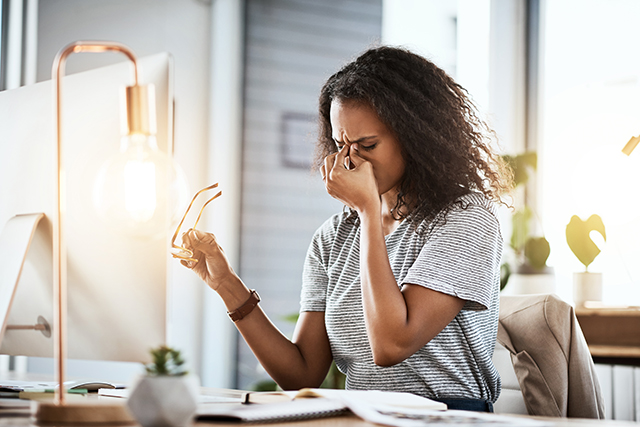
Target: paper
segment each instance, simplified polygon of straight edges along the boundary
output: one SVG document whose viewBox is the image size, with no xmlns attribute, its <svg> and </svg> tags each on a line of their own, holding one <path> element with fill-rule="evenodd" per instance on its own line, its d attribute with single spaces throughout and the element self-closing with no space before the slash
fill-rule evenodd
<svg viewBox="0 0 640 427">
<path fill-rule="evenodd" d="M 239 393 L 237 397 L 231 396 L 225 396 L 213 394 L 205 395 L 207 394 L 202 394 L 198 396 L 198 404 L 217 403 L 243 403 L 242 395 Z M 103 396 L 121 398 L 128 398 L 130 390 L 128 389 L 98 389 L 98 395 Z"/>
<path fill-rule="evenodd" d="M 246 395 L 245 402 L 250 403 L 268 403 L 276 401 L 286 401 L 321 397 L 339 400 L 343 398 L 353 399 L 375 405 L 382 404 L 403 408 L 416 408 L 438 410 L 444 410 L 448 407 L 443 403 L 410 393 L 372 390 L 353 390 L 331 389 L 312 389 L 307 388 L 297 391 L 273 392 L 251 392 Z"/>
<path fill-rule="evenodd" d="M 520 417 L 506 416 L 497 414 L 455 410 L 439 411 L 411 408 L 399 408 L 395 406 L 380 404 L 372 404 L 356 399 L 343 398 L 342 402 L 356 415 L 366 421 L 378 424 L 396 427 L 424 427 L 425 424 L 440 425 L 474 426 L 480 424 L 491 424 L 499 426 L 543 427 L 553 425 L 549 422 Z"/>
</svg>

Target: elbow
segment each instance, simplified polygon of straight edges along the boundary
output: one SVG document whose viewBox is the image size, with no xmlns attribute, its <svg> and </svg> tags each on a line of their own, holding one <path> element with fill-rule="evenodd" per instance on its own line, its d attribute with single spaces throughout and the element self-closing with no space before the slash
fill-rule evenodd
<svg viewBox="0 0 640 427">
<path fill-rule="evenodd" d="M 388 345 L 389 346 L 383 346 L 379 348 L 373 348 L 373 360 L 376 365 L 382 367 L 390 367 L 395 365 L 403 361 L 411 355 L 404 351 L 400 348 Z"/>
</svg>

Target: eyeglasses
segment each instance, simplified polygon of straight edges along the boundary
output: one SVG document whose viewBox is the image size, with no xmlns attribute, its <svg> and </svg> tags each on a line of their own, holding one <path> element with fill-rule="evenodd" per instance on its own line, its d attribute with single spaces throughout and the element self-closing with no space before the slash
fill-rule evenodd
<svg viewBox="0 0 640 427">
<path fill-rule="evenodd" d="M 185 219 L 194 202 L 199 195 L 204 192 L 218 187 L 218 182 L 212 185 L 202 189 L 195 194 L 180 222 L 173 236 L 171 245 L 172 245 L 171 254 L 173 257 L 183 260 L 197 262 L 198 260 L 192 257 L 194 256 L 193 251 L 178 245 L 175 242 Z M 221 196 L 222 191 L 220 191 L 204 203 L 192 228 L 195 229 L 206 206 L 215 199 Z"/>
</svg>

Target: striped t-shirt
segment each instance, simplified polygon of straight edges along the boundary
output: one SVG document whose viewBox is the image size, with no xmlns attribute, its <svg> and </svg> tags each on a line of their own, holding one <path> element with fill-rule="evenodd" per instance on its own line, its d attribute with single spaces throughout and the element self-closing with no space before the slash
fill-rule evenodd
<svg viewBox="0 0 640 427">
<path fill-rule="evenodd" d="M 316 231 L 308 251 L 304 267 L 301 297 L 301 311 L 324 311 L 326 327 L 334 360 L 340 370 L 347 375 L 346 385 L 347 389 L 371 389 L 410 392 L 430 398 L 458 398 L 481 399 L 495 402 L 500 392 L 500 377 L 492 362 L 497 331 L 499 308 L 499 267 L 502 251 L 502 240 L 495 205 L 480 194 L 472 193 L 461 198 L 451 208 L 443 222 L 443 214 L 432 221 L 422 221 L 417 230 L 412 226 L 410 217 L 401 222 L 395 230 L 385 238 L 390 263 L 398 285 L 415 284 L 466 300 L 464 307 L 440 333 L 409 358 L 393 366 L 382 367 L 375 364 L 365 328 L 359 266 L 360 238 L 360 221 L 350 219 L 346 213 L 334 215 Z"/>
</svg>

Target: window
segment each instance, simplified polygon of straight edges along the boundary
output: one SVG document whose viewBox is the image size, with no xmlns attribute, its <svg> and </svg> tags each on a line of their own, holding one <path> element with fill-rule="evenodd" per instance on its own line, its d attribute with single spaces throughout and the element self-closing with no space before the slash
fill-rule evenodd
<svg viewBox="0 0 640 427">
<path fill-rule="evenodd" d="M 542 75 L 543 89 L 541 95 L 542 108 L 541 139 L 539 150 L 539 209 L 545 234 L 551 245 L 549 264 L 555 266 L 557 291 L 566 301 L 571 301 L 572 273 L 584 271 L 584 267 L 571 252 L 565 239 L 565 229 L 573 214 L 585 220 L 592 214 L 600 215 L 606 227 L 607 242 L 588 270 L 603 273 L 603 299 L 606 304 L 640 304 L 640 263 L 640 206 L 636 189 L 640 183 L 640 151 L 626 158 L 620 150 L 631 136 L 640 134 L 640 36 L 636 29 L 637 18 L 640 14 L 640 3 L 633 0 L 603 1 L 555 0 L 546 2 L 542 11 L 543 23 Z M 597 233 L 593 233 L 594 241 L 598 245 Z"/>
<path fill-rule="evenodd" d="M 5 90 L 6 86 L 5 84 L 6 78 L 7 40 L 8 24 L 8 13 L 7 15 L 9 0 L 0 0 L 0 91 Z"/>
</svg>

